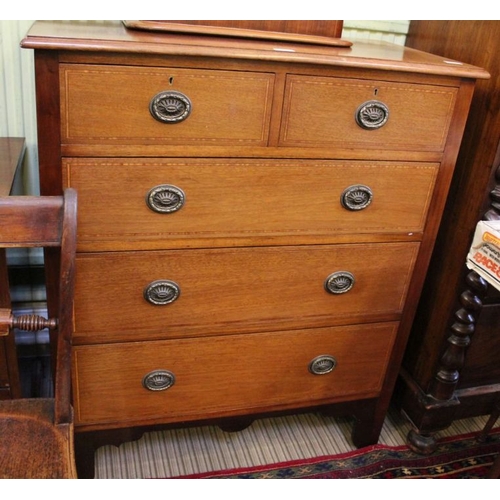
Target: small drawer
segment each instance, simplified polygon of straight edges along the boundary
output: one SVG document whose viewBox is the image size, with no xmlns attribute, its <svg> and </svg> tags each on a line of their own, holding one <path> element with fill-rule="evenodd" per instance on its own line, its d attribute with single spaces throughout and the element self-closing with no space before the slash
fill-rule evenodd
<svg viewBox="0 0 500 500">
<path fill-rule="evenodd" d="M 184 145 L 250 145 L 261 146 L 267 144 L 274 79 L 274 75 L 265 73 L 167 68 L 60 64 L 61 95 L 61 139 L 63 144 L 129 144 Z"/>
<path fill-rule="evenodd" d="M 374 162 L 289 160 L 117 159 L 70 158 L 63 161 L 67 186 L 76 187 L 79 197 L 78 233 L 78 248 L 84 251 L 149 249 L 240 244 L 270 244 L 275 239 L 280 243 L 302 239 L 301 243 L 317 242 L 316 238 L 323 237 L 331 242 L 359 241 L 360 235 L 377 235 L 381 237 L 396 233 L 422 233 L 439 165 L 434 163 Z"/>
<path fill-rule="evenodd" d="M 75 417 L 76 425 L 108 424 L 114 422 L 125 423 L 168 422 L 204 418 L 301 406 L 306 407 L 360 397 L 375 397 L 379 394 L 394 340 L 398 323 L 386 323 L 343 327 L 180 340 L 75 347 L 73 368 Z"/>
<path fill-rule="evenodd" d="M 390 149 L 403 150 L 440 151 L 444 148 L 457 94 L 457 87 L 451 87 L 355 79 L 289 75 L 286 85 L 283 120 L 279 145 L 285 146 Z"/>
<path fill-rule="evenodd" d="M 328 326 L 351 323 L 398 320 L 401 314 L 419 243 L 388 243 L 379 244 L 298 246 L 183 250 L 138 252 L 115 252 L 79 254 L 76 262 L 75 343 L 165 339 L 177 337 L 232 334 L 245 332 Z"/>
</svg>

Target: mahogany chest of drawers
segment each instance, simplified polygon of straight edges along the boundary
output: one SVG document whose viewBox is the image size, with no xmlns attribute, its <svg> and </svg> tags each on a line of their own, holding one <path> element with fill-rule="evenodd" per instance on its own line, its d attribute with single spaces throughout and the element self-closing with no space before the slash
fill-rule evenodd
<svg viewBox="0 0 500 500">
<path fill-rule="evenodd" d="M 353 442 L 360 447 L 377 441 L 396 378 L 447 193 L 476 78 L 488 77 L 483 70 L 402 47 L 354 43 L 351 48 L 131 31 L 118 22 L 91 24 L 38 22 L 22 44 L 35 50 L 41 193 L 58 194 L 66 186 L 77 188 L 79 199 L 79 220 L 73 375 L 76 432 L 209 420 L 317 408 L 354 415 Z"/>
</svg>

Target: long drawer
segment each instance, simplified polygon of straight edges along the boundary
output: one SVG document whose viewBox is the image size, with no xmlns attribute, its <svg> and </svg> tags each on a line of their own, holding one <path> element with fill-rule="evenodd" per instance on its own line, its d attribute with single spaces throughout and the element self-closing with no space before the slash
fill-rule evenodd
<svg viewBox="0 0 500 500">
<path fill-rule="evenodd" d="M 344 147 L 433 151 L 443 151 L 445 144 L 458 90 L 452 87 L 367 80 L 299 75 L 288 75 L 286 87 L 283 119 L 280 140 L 281 146 L 318 147 Z"/>
<path fill-rule="evenodd" d="M 151 144 L 230 145 L 266 146 L 268 138 L 274 82 L 274 74 L 245 71 L 227 71 L 148 67 L 136 67 L 105 65 L 82 65 L 60 64 L 61 96 L 61 139 L 63 144 Z"/>
<path fill-rule="evenodd" d="M 166 422 L 252 412 L 262 409 L 312 406 L 352 398 L 374 397 L 379 393 L 397 329 L 397 323 L 387 323 L 307 330 L 178 340 L 75 347 L 74 352 L 74 397 L 76 425 L 117 423 L 121 426 L 130 424 L 133 420 Z"/>
<path fill-rule="evenodd" d="M 327 326 L 351 323 L 398 320 L 401 314 L 419 243 L 388 243 L 383 244 L 333 245 L 206 249 L 139 252 L 115 252 L 79 254 L 76 263 L 75 343 L 97 342 L 101 343 L 123 341 L 161 339 L 214 334 L 224 335 L 244 332 Z"/>
<path fill-rule="evenodd" d="M 348 238 L 354 242 L 363 234 L 388 235 L 396 233 L 422 233 L 439 165 L 430 163 L 281 160 L 187 159 L 114 159 L 68 158 L 63 160 L 66 184 L 77 189 L 79 197 L 78 244 L 80 250 L 148 249 L 187 246 L 237 244 L 237 240 L 266 243 L 275 238 L 316 242 L 315 238 L 323 236 L 331 241 Z"/>
</svg>

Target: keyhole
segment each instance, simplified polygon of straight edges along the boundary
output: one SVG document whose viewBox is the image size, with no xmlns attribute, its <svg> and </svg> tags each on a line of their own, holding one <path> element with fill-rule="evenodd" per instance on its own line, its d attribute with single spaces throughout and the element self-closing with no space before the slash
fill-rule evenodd
<svg viewBox="0 0 500 500">
<path fill-rule="evenodd" d="M 377 96 L 378 92 L 378 88 L 375 88 L 374 91 L 374 96 Z"/>
<path fill-rule="evenodd" d="M 169 79 L 169 84 L 172 85 L 173 85 L 174 79 L 175 78 L 171 76 Z"/>
</svg>

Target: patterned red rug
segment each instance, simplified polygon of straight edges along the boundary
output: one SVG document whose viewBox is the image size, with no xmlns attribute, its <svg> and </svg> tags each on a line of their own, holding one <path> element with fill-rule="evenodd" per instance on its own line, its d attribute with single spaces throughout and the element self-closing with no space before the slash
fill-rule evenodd
<svg viewBox="0 0 500 500">
<path fill-rule="evenodd" d="M 442 439 L 436 451 L 430 456 L 422 456 L 412 452 L 407 446 L 390 447 L 383 445 L 375 445 L 347 453 L 331 456 L 325 456 L 282 463 L 238 469 L 203 473 L 179 477 L 183 479 L 301 479 L 360 479 L 364 478 L 381 479 L 425 478 L 444 479 L 477 479 L 484 478 L 496 455 L 500 450 L 500 428 L 493 430 L 485 442 L 477 442 L 476 433 Z"/>
</svg>

